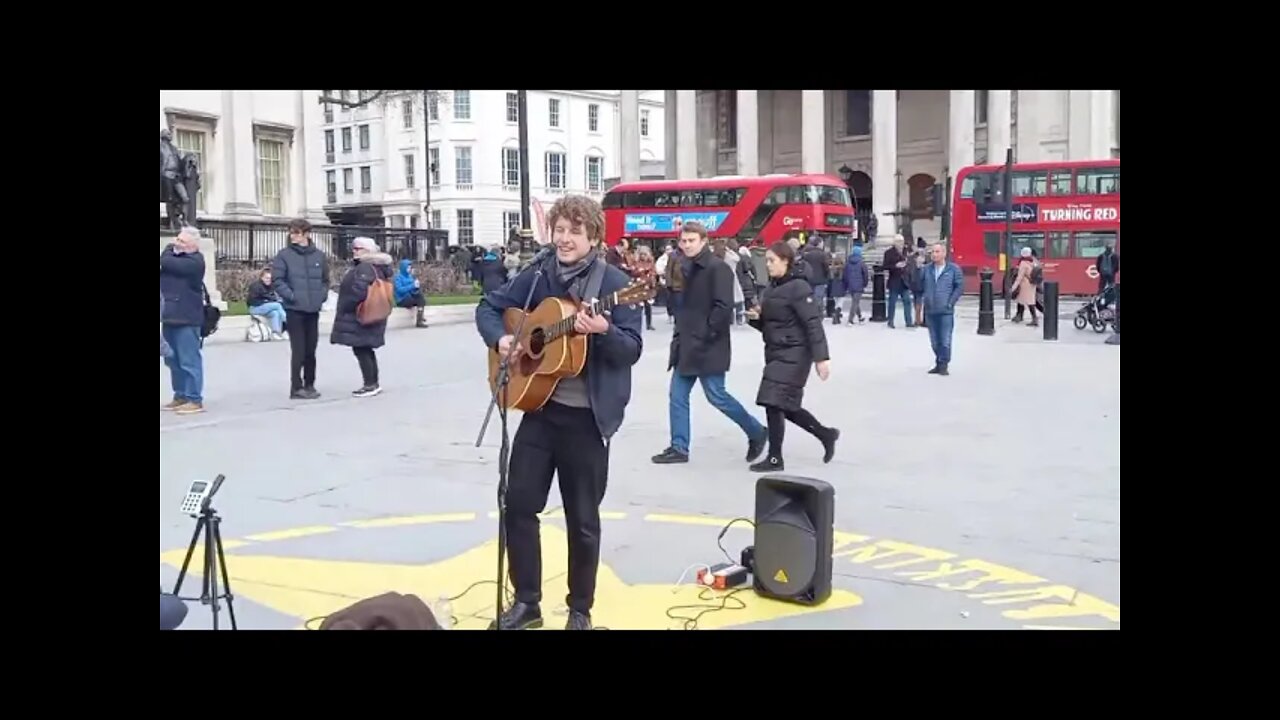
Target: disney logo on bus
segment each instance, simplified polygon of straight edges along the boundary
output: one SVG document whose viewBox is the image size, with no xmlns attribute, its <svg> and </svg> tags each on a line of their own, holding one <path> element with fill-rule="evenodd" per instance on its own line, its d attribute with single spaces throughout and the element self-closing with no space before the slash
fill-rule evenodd
<svg viewBox="0 0 1280 720">
<path fill-rule="evenodd" d="M 1005 204 L 978 204 L 977 209 L 977 222 L 986 223 L 1005 222 L 1007 209 Z M 1036 203 L 1013 203 L 1012 208 L 1012 222 L 1031 223 L 1036 221 L 1038 213 L 1038 207 Z"/>
</svg>

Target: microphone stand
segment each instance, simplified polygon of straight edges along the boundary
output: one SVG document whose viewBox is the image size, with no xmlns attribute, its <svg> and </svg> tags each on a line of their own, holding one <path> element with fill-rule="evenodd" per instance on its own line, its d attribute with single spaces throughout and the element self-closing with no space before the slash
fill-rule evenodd
<svg viewBox="0 0 1280 720">
<path fill-rule="evenodd" d="M 506 536 L 505 521 L 510 445 L 508 426 L 508 410 L 509 364 L 513 357 L 527 319 L 534 292 L 544 274 L 545 257 L 528 265 L 536 269 L 522 308 L 523 314 L 513 334 L 515 339 L 506 355 L 501 358 L 494 391 L 475 445 L 478 449 L 482 445 L 495 405 L 498 409 L 501 440 L 499 456 L 499 479 L 497 491 L 498 509 L 498 541 L 497 586 L 494 629 L 500 631 L 500 619 L 505 601 L 505 568 Z"/>
</svg>

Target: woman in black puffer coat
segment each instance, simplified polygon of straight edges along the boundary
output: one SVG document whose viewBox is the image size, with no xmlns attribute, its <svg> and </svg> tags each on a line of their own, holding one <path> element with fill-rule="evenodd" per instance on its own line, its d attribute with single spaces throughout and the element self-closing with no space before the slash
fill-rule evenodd
<svg viewBox="0 0 1280 720">
<path fill-rule="evenodd" d="M 341 281 L 339 290 L 334 323 L 331 335 L 331 343 L 351 347 L 359 363 L 364 385 L 351 393 L 357 397 L 368 397 L 381 393 L 375 349 L 385 344 L 386 320 L 366 326 L 361 324 L 357 316 L 359 306 L 366 298 L 370 286 L 376 277 L 390 281 L 393 273 L 391 256 L 381 252 L 375 242 L 371 238 L 360 237 L 352 241 L 354 264 Z"/>
<path fill-rule="evenodd" d="M 769 437 L 768 453 L 764 459 L 750 466 L 751 470 L 759 472 L 784 470 L 782 447 L 786 420 L 790 421 L 815 436 L 824 446 L 824 464 L 832 459 L 839 430 L 822 426 L 814 416 L 802 407 L 803 393 L 812 366 L 816 363 L 818 375 L 824 382 L 829 376 L 829 353 L 822 322 L 823 310 L 813 299 L 813 292 L 802 271 L 796 267 L 796 251 L 786 242 L 779 242 L 770 247 L 766 255 L 766 266 L 771 284 L 764 292 L 758 307 L 748 313 L 749 323 L 763 333 L 766 363 L 756 402 L 766 408 Z"/>
</svg>

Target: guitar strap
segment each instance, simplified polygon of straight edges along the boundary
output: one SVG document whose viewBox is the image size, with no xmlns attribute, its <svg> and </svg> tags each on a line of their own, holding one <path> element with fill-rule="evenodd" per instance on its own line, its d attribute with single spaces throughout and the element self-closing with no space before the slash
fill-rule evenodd
<svg viewBox="0 0 1280 720">
<path fill-rule="evenodd" d="M 603 259 L 597 257 L 588 272 L 584 290 L 580 298 L 571 286 L 570 293 L 577 302 L 589 301 L 593 299 L 599 299 L 602 284 L 608 265 Z"/>
</svg>

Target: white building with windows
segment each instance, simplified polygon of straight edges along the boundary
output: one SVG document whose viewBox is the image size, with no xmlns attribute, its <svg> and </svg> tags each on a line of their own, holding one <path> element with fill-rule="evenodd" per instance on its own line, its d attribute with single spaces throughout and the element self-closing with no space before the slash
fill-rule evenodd
<svg viewBox="0 0 1280 720">
<path fill-rule="evenodd" d="M 816 172 L 845 177 L 856 197 L 860 216 L 873 212 L 878 217 L 880 241 L 887 241 L 896 231 L 895 209 L 919 210 L 928 204 L 928 188 L 969 164 L 1003 163 L 1006 149 L 1013 148 L 1016 162 L 1051 162 L 1057 160 L 1092 160 L 1119 157 L 1119 90 L 707 90 L 664 90 L 666 175 L 671 179 L 733 174 Z M 920 218 L 913 222 L 912 232 L 930 239 L 938 237 L 937 221 Z M 631 115 L 624 115 L 623 135 L 627 134 Z"/>
<path fill-rule="evenodd" d="M 213 219 L 282 220 L 302 216 L 321 222 L 325 220 L 321 168 L 322 110 L 317 101 L 319 91 L 214 90 L 160 91 L 160 128 L 171 130 L 175 144 L 183 150 L 195 153 L 201 170 L 201 187 L 197 199 L 197 217 Z"/>
<path fill-rule="evenodd" d="M 449 230 L 451 244 L 502 242 L 520 221 L 520 179 L 517 95 L 515 90 L 443 90 L 434 92 L 425 110 L 430 122 L 424 133 L 421 93 L 355 109 L 328 106 L 321 111 L 323 160 L 319 178 L 324 191 L 324 209 L 335 222 L 406 227 L 431 227 Z M 634 147 L 640 162 L 661 163 L 664 148 L 662 91 L 548 90 L 527 92 L 531 196 L 548 206 L 566 192 L 602 197 L 606 178 L 616 176 L 622 163 L 621 105 L 627 104 L 636 117 Z M 356 91 L 334 91 L 327 95 L 353 97 Z M 429 201 L 431 217 L 422 214 Z"/>
</svg>

